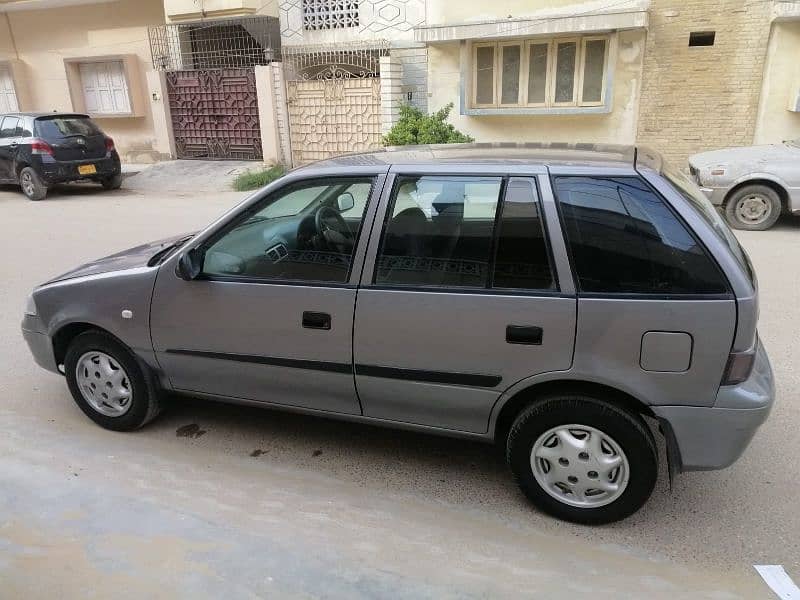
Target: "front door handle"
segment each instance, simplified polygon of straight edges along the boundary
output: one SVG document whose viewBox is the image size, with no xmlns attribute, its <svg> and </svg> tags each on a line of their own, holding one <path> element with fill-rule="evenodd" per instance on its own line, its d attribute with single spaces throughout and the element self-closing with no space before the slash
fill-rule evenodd
<svg viewBox="0 0 800 600">
<path fill-rule="evenodd" d="M 331 330 L 331 318 L 330 314 L 319 312 L 304 311 L 302 317 L 302 326 L 305 328 L 325 330 Z"/>
<path fill-rule="evenodd" d="M 534 345 L 541 345 L 543 337 L 543 329 L 537 326 L 508 325 L 506 329 L 506 341 L 511 344 Z"/>
</svg>

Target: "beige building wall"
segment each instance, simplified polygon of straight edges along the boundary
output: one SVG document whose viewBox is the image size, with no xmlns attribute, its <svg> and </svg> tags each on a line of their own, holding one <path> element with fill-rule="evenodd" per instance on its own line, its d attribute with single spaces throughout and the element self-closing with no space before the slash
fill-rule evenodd
<svg viewBox="0 0 800 600">
<path fill-rule="evenodd" d="M 457 129 L 472 136 L 479 142 L 509 141 L 520 142 L 560 142 L 633 143 L 636 139 L 639 99 L 646 34 L 643 29 L 618 32 L 616 47 L 609 59 L 614 69 L 612 80 L 613 99 L 610 113 L 598 114 L 492 115 L 459 115 L 459 91 L 461 83 L 460 58 L 460 46 L 458 42 L 430 45 L 428 52 L 429 73 L 428 78 L 429 95 L 428 108 L 433 112 L 452 102 L 454 106 L 450 119 Z"/>
<path fill-rule="evenodd" d="M 675 163 L 684 163 L 688 156 L 699 151 L 722 147 L 750 145 L 754 140 L 762 82 L 762 77 L 770 30 L 771 2 L 751 2 L 744 0 L 653 0 L 651 5 L 639 122 L 639 142 L 655 146 Z M 715 45 L 706 47 L 689 47 L 689 36 L 692 31 L 716 31 Z"/>
<path fill-rule="evenodd" d="M 800 21 L 775 22 L 771 35 L 767 60 L 764 73 L 760 104 L 757 118 L 754 143 L 759 144 L 777 143 L 784 140 L 800 138 Z"/>
<path fill-rule="evenodd" d="M 163 4 L 161 0 L 119 0 L 105 3 L 26 11 L 13 11 L 0 16 L 0 60 L 18 59 L 27 74 L 27 98 L 20 109 L 32 111 L 66 111 L 75 110 L 70 94 L 65 59 L 109 55 L 134 55 L 133 68 L 137 69 L 138 81 L 146 81 L 145 72 L 152 69 L 147 27 L 164 23 Z M 131 162 L 150 162 L 162 158 L 156 147 L 153 121 L 145 85 L 140 85 L 130 93 L 139 94 L 144 116 L 130 117 L 98 118 L 98 123 L 104 131 L 113 137 L 122 159 Z M 16 51 L 12 46 L 7 24 L 10 23 L 16 45 Z"/>
</svg>

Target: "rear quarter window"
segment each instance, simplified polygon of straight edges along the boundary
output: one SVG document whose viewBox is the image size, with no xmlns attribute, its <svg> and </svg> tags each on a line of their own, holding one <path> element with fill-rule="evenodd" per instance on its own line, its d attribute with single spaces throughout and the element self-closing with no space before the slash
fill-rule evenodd
<svg viewBox="0 0 800 600">
<path fill-rule="evenodd" d="M 554 178 L 554 184 L 564 230 L 580 292 L 594 293 L 668 295 L 716 295 L 729 293 L 726 281 L 719 268 L 694 236 L 661 197 L 656 194 L 638 177 L 600 177 L 570 176 Z"/>
</svg>

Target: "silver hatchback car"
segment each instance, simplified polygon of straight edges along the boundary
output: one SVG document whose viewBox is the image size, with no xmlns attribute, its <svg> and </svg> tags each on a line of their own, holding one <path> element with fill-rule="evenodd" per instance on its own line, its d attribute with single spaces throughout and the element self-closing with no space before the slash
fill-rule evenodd
<svg viewBox="0 0 800 600">
<path fill-rule="evenodd" d="M 757 335 L 757 283 L 749 260 L 727 226 L 698 188 L 650 151 L 635 148 L 471 145 L 408 148 L 340 157 L 298 169 L 256 193 L 201 232 L 131 249 L 77 268 L 33 290 L 21 328 L 38 364 L 65 377 L 77 405 L 95 422 L 114 431 L 138 429 L 157 415 L 165 392 L 327 415 L 343 419 L 501 443 L 518 485 L 536 506 L 559 518 L 585 523 L 605 523 L 629 516 L 648 499 L 658 475 L 658 453 L 648 417 L 666 438 L 669 472 L 725 468 L 738 458 L 770 411 L 775 389 L 770 363 Z"/>
</svg>

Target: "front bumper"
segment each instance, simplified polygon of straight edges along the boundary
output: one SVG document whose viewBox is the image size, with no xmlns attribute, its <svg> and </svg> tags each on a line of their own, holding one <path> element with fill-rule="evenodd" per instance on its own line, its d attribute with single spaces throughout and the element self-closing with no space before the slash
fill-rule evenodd
<svg viewBox="0 0 800 600">
<path fill-rule="evenodd" d="M 31 352 L 36 363 L 43 368 L 56 373 L 60 373 L 56 362 L 51 338 L 45 333 L 41 331 L 41 323 L 37 317 L 29 315 L 25 315 L 22 324 L 22 334 Z"/>
<path fill-rule="evenodd" d="M 724 202 L 727 190 L 727 188 L 717 188 L 705 186 L 700 186 L 700 189 L 712 203 L 713 205 L 717 206 L 721 206 Z"/>
<path fill-rule="evenodd" d="M 714 407 L 672 406 L 653 406 L 652 409 L 658 418 L 667 440 L 670 461 L 678 464 L 671 464 L 671 469 L 677 471 L 710 470 L 721 469 L 731 465 L 740 457 L 749 444 L 758 428 L 768 417 L 775 399 L 775 389 L 772 369 L 765 349 L 760 342 L 751 376 L 744 383 L 734 386 L 721 386 Z"/>
</svg>

